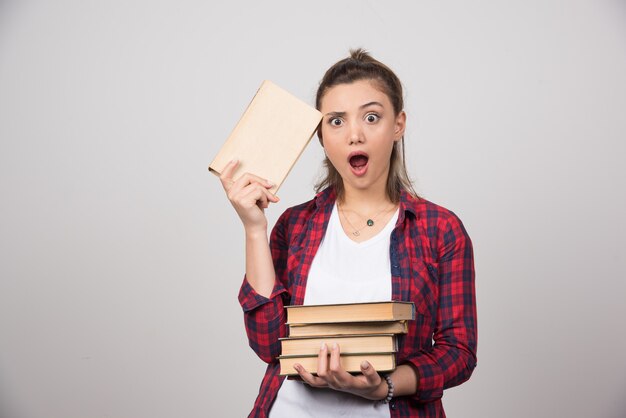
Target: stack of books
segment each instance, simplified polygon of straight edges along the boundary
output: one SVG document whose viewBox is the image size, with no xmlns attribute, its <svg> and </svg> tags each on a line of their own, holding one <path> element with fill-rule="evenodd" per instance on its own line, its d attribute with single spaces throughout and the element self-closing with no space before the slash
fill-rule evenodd
<svg viewBox="0 0 626 418">
<path fill-rule="evenodd" d="M 340 360 L 343 368 L 349 372 L 360 372 L 360 363 L 366 359 L 378 372 L 395 370 L 395 353 L 397 349 L 396 335 L 407 333 L 407 321 L 415 319 L 415 308 L 412 302 L 387 301 L 389 302 L 376 302 L 343 304 L 287 306 L 287 321 L 289 336 L 281 339 L 282 352 L 279 359 L 282 375 L 297 375 L 293 365 L 299 363 L 308 371 L 316 374 L 318 357 L 322 343 L 328 344 L 329 352 L 333 344 L 338 343 L 340 350 Z"/>
</svg>

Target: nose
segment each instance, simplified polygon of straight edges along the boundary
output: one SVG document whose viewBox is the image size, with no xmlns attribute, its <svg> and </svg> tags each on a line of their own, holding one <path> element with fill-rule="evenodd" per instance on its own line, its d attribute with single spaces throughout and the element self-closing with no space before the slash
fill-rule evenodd
<svg viewBox="0 0 626 418">
<path fill-rule="evenodd" d="M 354 121 L 350 124 L 349 141 L 349 145 L 361 144 L 365 142 L 364 134 L 362 128 L 358 122 Z"/>
</svg>

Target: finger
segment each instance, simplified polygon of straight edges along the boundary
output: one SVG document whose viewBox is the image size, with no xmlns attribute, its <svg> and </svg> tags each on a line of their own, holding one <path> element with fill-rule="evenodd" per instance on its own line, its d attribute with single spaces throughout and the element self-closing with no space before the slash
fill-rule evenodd
<svg viewBox="0 0 626 418">
<path fill-rule="evenodd" d="M 246 207 L 252 207 L 252 205 L 256 205 L 262 209 L 267 208 L 272 197 L 271 193 L 264 188 L 260 185 L 255 183 L 248 186 L 241 192 L 241 200 Z"/>
<path fill-rule="evenodd" d="M 313 374 L 309 372 L 299 363 L 294 364 L 294 368 L 298 373 L 298 374 L 303 381 L 311 386 L 318 387 L 325 387 L 327 386 L 326 382 L 322 379 L 313 375 Z"/>
<path fill-rule="evenodd" d="M 225 166 L 220 175 L 220 180 L 225 189 L 233 184 L 232 176 L 235 170 L 239 163 L 238 159 L 233 159 Z"/>
<path fill-rule="evenodd" d="M 227 190 L 228 198 L 234 202 L 242 199 L 242 197 L 250 195 L 252 190 L 254 190 L 256 194 L 256 200 L 261 199 L 261 195 L 263 195 L 265 200 L 274 203 L 280 202 L 280 199 L 269 191 L 264 185 L 257 182 L 253 182 L 246 184 L 238 180 Z"/>
<path fill-rule="evenodd" d="M 246 172 L 239 177 L 235 182 L 235 184 L 244 187 L 250 184 L 255 182 L 260 184 L 267 189 L 275 187 L 275 184 L 268 180 L 258 176 L 251 173 Z"/>
<path fill-rule="evenodd" d="M 240 190 L 238 185 L 233 185 L 227 193 L 229 199 L 235 207 L 239 207 L 249 209 L 256 205 L 262 208 L 269 206 L 269 201 L 276 201 L 271 193 L 263 186 L 255 182 L 256 183 L 249 184 Z"/>
<path fill-rule="evenodd" d="M 260 185 L 258 186 L 260 187 L 259 189 L 264 195 L 266 200 L 269 202 L 277 203 L 280 199 L 279 198 L 264 187 Z"/>
<path fill-rule="evenodd" d="M 318 361 L 317 374 L 320 378 L 326 379 L 328 372 L 328 348 L 326 344 L 322 342 L 320 349 L 318 357 Z"/>
<path fill-rule="evenodd" d="M 337 343 L 333 343 L 330 354 L 329 371 L 329 377 L 332 378 L 335 383 L 341 386 L 345 385 L 348 380 L 353 377 L 349 373 L 344 370 L 341 364 L 340 349 L 339 345 Z"/>
<path fill-rule="evenodd" d="M 376 386 L 380 384 L 381 378 L 372 365 L 368 361 L 363 361 L 360 366 L 361 372 L 365 378 L 368 385 L 371 386 Z"/>
<path fill-rule="evenodd" d="M 259 197 L 256 201 L 256 205 L 261 209 L 266 209 L 269 205 L 269 201 L 267 195 L 262 192 L 261 193 Z"/>
<path fill-rule="evenodd" d="M 268 198 L 271 202 L 276 203 L 280 201 L 280 198 L 274 194 L 268 191 L 267 190 Z"/>
<path fill-rule="evenodd" d="M 337 370 L 341 369 L 340 356 L 340 350 L 339 345 L 335 342 L 332 346 L 330 356 L 330 366 L 331 370 Z"/>
<path fill-rule="evenodd" d="M 255 175 L 249 173 L 245 173 L 239 178 L 235 181 L 232 184 L 227 190 L 230 201 L 234 200 L 233 197 L 237 195 L 243 190 L 247 187 L 253 185 L 259 185 L 259 187 L 267 192 L 268 200 L 269 200 L 275 203 L 280 200 L 266 189 L 268 189 L 274 186 L 272 183 Z"/>
</svg>

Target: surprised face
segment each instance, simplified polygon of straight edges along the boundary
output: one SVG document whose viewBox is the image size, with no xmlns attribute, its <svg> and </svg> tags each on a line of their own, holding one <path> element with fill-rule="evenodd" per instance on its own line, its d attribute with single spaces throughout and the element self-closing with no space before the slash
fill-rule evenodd
<svg viewBox="0 0 626 418">
<path fill-rule="evenodd" d="M 321 129 L 324 149 L 328 158 L 341 176 L 347 194 L 352 191 L 385 188 L 390 166 L 390 159 L 393 146 L 404 134 L 406 116 L 403 111 L 396 115 L 389 97 L 378 86 L 376 82 L 369 80 L 361 80 L 348 84 L 339 84 L 327 90 L 322 98 L 320 110 L 323 115 Z"/>
</svg>

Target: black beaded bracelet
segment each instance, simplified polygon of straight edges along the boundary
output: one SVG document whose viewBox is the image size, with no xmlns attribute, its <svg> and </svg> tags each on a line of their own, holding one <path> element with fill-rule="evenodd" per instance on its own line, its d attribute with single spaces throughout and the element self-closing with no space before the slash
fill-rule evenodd
<svg viewBox="0 0 626 418">
<path fill-rule="evenodd" d="M 381 402 L 386 404 L 390 402 L 392 400 L 394 392 L 394 385 L 389 374 L 386 374 L 382 376 L 386 379 L 386 381 L 388 386 L 388 390 L 387 395 Z"/>
</svg>

